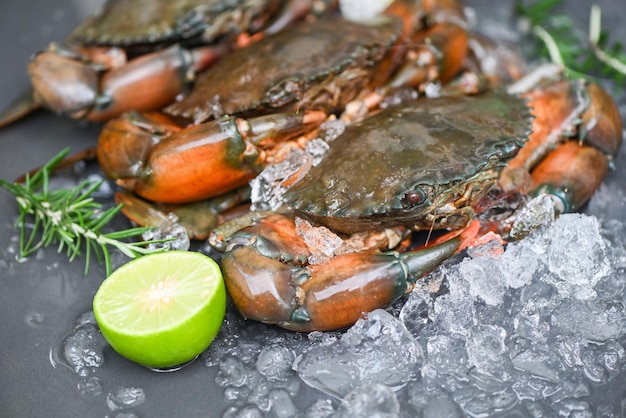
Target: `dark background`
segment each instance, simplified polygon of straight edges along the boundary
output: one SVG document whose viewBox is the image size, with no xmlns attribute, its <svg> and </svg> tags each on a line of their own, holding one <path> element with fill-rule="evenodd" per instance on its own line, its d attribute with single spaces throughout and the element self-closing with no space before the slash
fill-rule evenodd
<svg viewBox="0 0 626 418">
<path fill-rule="evenodd" d="M 65 333 L 69 331 L 80 314 L 90 309 L 91 299 L 104 275 L 102 267 L 94 266 L 88 276 L 84 278 L 82 259 L 69 264 L 63 255 L 57 255 L 54 248 L 45 250 L 35 259 L 22 263 L 17 263 L 12 252 L 16 247 L 16 231 L 11 227 L 17 213 L 14 201 L 6 192 L 0 193 L 0 416 L 22 417 L 115 416 L 107 407 L 103 397 L 81 396 L 76 389 L 77 376 L 62 367 L 53 368 L 49 357 L 51 348 L 58 347 Z M 35 0 L 11 1 L 1 0 L 0 5 L 0 52 L 2 56 L 0 75 L 0 109 L 5 108 L 10 101 L 28 86 L 25 64 L 33 52 L 44 47 L 51 41 L 62 41 L 75 25 L 100 6 L 101 0 Z M 146 394 L 146 403 L 132 410 L 143 417 L 195 416 L 220 416 L 226 407 L 220 388 L 215 387 L 213 372 L 201 364 L 195 364 L 177 373 L 155 374 L 115 356 L 99 374 L 103 381 L 108 381 L 112 386 L 140 386 Z M 99 132 L 98 126 L 60 118 L 46 112 L 40 112 L 0 131 L 0 178 L 12 179 L 29 169 L 39 166 L 64 147 L 77 151 L 94 146 Z M 626 44 L 626 0 L 598 0 L 604 14 L 604 27 L 610 28 L 612 39 Z M 512 1 L 474 0 L 466 3 L 495 13 L 505 19 L 510 15 Z M 565 2 L 565 8 L 586 31 L 590 1 L 570 0 Z M 610 174 L 607 183 L 623 190 L 624 156 L 622 152 L 616 171 Z M 626 220 L 626 215 L 619 213 L 615 217 Z"/>
</svg>

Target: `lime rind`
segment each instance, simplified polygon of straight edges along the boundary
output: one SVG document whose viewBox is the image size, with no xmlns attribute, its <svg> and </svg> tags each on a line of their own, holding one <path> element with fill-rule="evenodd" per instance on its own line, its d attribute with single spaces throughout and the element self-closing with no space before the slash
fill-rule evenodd
<svg viewBox="0 0 626 418">
<path fill-rule="evenodd" d="M 114 349 L 127 358 L 150 367 L 171 367 L 190 361 L 207 348 L 221 327 L 226 307 L 226 293 L 220 269 L 213 260 L 199 253 L 175 251 L 144 256 L 121 267 L 103 282 L 94 299 L 94 313 L 104 337 Z"/>
</svg>

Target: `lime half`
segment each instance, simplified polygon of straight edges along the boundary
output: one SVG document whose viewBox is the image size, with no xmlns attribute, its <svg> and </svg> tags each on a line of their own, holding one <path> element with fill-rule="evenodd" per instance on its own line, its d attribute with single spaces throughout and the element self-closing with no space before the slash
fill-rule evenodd
<svg viewBox="0 0 626 418">
<path fill-rule="evenodd" d="M 214 260 L 200 253 L 181 251 L 168 251 L 144 256 L 125 264 L 110 275 L 101 285 L 94 298 L 93 304 L 94 314 L 103 336 L 117 352 L 129 359 L 152 368 L 167 368 L 176 366 L 192 360 L 208 347 L 219 330 L 225 314 L 226 294 L 221 272 Z"/>
</svg>

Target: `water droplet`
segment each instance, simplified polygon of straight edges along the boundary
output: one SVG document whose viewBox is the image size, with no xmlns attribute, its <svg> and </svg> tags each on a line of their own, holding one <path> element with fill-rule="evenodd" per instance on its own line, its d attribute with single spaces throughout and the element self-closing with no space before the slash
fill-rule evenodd
<svg viewBox="0 0 626 418">
<path fill-rule="evenodd" d="M 129 387 L 120 387 L 116 392 L 107 394 L 107 405 L 111 411 L 126 409 L 138 406 L 144 403 L 145 399 L 145 394 L 142 388 L 134 386 Z"/>
<path fill-rule="evenodd" d="M 26 315 L 26 323 L 34 327 L 38 327 L 42 325 L 43 322 L 45 317 L 44 314 L 43 314 L 36 312 L 32 312 Z"/>
</svg>

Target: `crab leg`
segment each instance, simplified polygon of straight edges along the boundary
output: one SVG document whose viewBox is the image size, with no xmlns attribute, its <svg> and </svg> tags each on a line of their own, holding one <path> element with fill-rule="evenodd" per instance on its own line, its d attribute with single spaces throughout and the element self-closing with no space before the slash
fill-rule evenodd
<svg viewBox="0 0 626 418">
<path fill-rule="evenodd" d="M 535 189 L 530 193 L 535 195 L 543 193 L 550 194 L 555 202 L 555 209 L 560 213 L 570 212 L 578 210 L 582 205 L 588 201 L 600 185 L 608 170 L 608 160 L 602 152 L 592 146 L 582 145 L 571 141 L 562 145 L 548 154 L 545 158 L 533 171 L 531 175 Z"/>
<path fill-rule="evenodd" d="M 168 203 L 183 203 L 215 196 L 244 185 L 262 169 L 271 151 L 285 142 L 317 127 L 326 117 L 325 113 L 318 111 L 276 114 L 247 119 L 226 116 L 208 123 L 188 127 L 182 130 L 166 122 L 138 119 L 132 115 L 106 124 L 99 138 L 98 151 L 98 160 L 103 171 L 120 185 L 149 200 Z"/>
<path fill-rule="evenodd" d="M 416 87 L 428 81 L 440 81 L 444 83 L 450 81 L 460 70 L 464 62 L 468 49 L 468 35 L 465 27 L 464 16 L 461 4 L 456 1 L 427 1 L 422 3 L 402 1 L 396 1 L 384 12 L 405 19 L 405 30 L 410 29 L 416 30 L 413 34 L 406 35 L 410 40 L 405 64 L 387 85 L 386 90 L 401 87 Z M 419 5 L 418 9 L 414 8 Z"/>
<path fill-rule="evenodd" d="M 318 16 L 330 14 L 338 8 L 338 0 L 313 1 L 311 0 L 288 0 L 287 3 L 269 25 L 261 31 L 249 37 L 240 37 L 238 40 L 238 46 L 245 46 L 265 36 L 275 34 L 286 28 L 291 24 L 312 14 Z"/>
<path fill-rule="evenodd" d="M 190 239 L 206 239 L 214 228 L 226 221 L 241 216 L 249 211 L 249 204 L 245 203 L 250 197 L 250 189 L 246 186 L 213 198 L 183 205 L 159 204 L 143 200 L 133 194 L 125 192 L 116 192 L 115 197 L 116 204 L 122 204 L 121 212 L 128 218 L 140 225 L 158 226 L 172 222 L 171 214 L 175 216 L 175 221 L 185 228 Z"/>
<path fill-rule="evenodd" d="M 428 83 L 437 82 L 446 83 L 451 81 L 463 67 L 468 51 L 469 37 L 466 28 L 462 5 L 456 0 L 418 2 L 409 0 L 396 0 L 385 10 L 384 14 L 396 16 L 404 22 L 403 41 L 407 47 L 399 48 L 397 54 L 402 56 L 396 58 L 403 63 L 399 68 L 388 68 L 394 73 L 380 88 L 361 99 L 356 100 L 349 104 L 348 111 L 342 118 L 349 121 L 378 106 L 389 92 L 402 88 L 416 88 L 422 91 Z"/>
<path fill-rule="evenodd" d="M 309 252 L 301 237 L 296 234 L 292 220 L 274 214 L 271 220 L 265 219 L 260 223 L 237 233 L 231 240 L 230 247 L 222 258 L 223 273 L 228 291 L 238 309 L 244 317 L 281 326 L 294 331 L 333 330 L 351 325 L 365 312 L 385 306 L 408 291 L 417 280 L 454 254 L 468 237 L 463 234 L 441 244 L 418 251 L 404 253 L 371 251 L 340 255 L 323 264 L 306 265 Z"/>
</svg>

